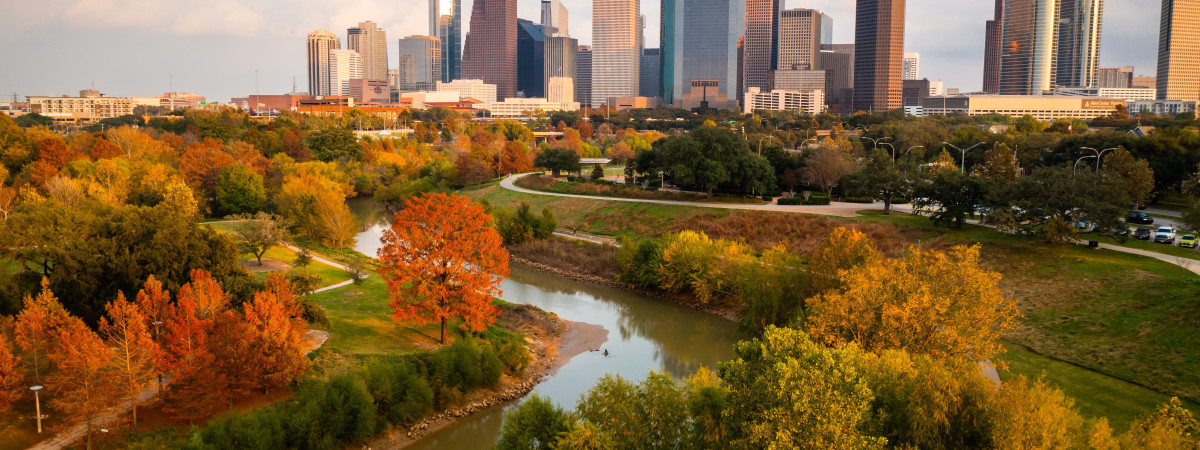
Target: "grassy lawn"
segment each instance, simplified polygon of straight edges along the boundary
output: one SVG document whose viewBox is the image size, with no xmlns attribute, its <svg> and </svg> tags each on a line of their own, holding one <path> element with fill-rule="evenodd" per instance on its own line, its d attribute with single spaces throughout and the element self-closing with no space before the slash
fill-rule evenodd
<svg viewBox="0 0 1200 450">
<path fill-rule="evenodd" d="M 392 311 L 388 301 L 386 283 L 377 273 L 373 272 L 359 290 L 353 285 L 312 295 L 313 301 L 325 308 L 332 326 L 329 330 L 333 335 L 326 345 L 332 351 L 342 351 L 358 354 L 386 354 L 405 353 L 432 348 L 438 344 L 440 329 L 437 324 L 416 328 L 398 325 L 391 317 Z"/>
<path fill-rule="evenodd" d="M 1018 375 L 1033 379 L 1043 375 L 1046 381 L 1056 385 L 1075 400 L 1076 407 L 1085 415 L 1091 417 L 1106 417 L 1117 432 L 1122 432 L 1135 420 L 1151 412 L 1159 405 L 1167 402 L 1170 396 L 1072 364 L 1038 354 L 1019 344 L 1005 342 L 1007 351 L 999 360 L 1008 364 L 1009 370 L 1000 372 L 1002 380 L 1008 380 Z M 1190 402 L 1184 404 L 1196 412 L 1200 412 L 1200 406 Z"/>
<path fill-rule="evenodd" d="M 343 282 L 349 279 L 344 270 L 315 261 L 306 268 L 313 273 L 321 277 L 323 287 Z M 296 259 L 296 252 L 283 246 L 274 246 L 263 255 L 263 260 L 272 259 L 282 261 L 290 265 Z M 231 224 L 219 222 L 209 222 L 204 224 L 211 226 L 220 233 L 225 234 L 232 233 Z M 250 253 L 245 253 L 238 256 L 241 261 L 249 261 L 247 268 L 253 270 L 257 263 L 254 255 Z M 265 280 L 270 272 L 253 272 L 258 279 Z"/>
</svg>

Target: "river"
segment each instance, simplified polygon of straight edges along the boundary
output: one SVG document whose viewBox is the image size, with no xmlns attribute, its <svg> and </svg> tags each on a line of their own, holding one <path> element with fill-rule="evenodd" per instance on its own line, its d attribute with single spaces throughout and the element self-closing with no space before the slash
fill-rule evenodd
<svg viewBox="0 0 1200 450">
<path fill-rule="evenodd" d="M 575 357 L 536 387 L 535 392 L 548 397 L 568 409 L 572 409 L 582 394 L 605 374 L 618 374 L 628 379 L 641 381 L 650 371 L 663 370 L 678 378 L 686 376 L 702 366 L 713 368 L 717 362 L 733 358 L 733 344 L 744 338 L 734 323 L 713 315 L 622 290 L 590 285 L 513 266 L 510 277 L 502 283 L 502 298 L 506 301 L 533 305 L 567 320 L 598 325 L 609 331 L 608 340 L 602 347 L 610 352 L 607 358 L 599 352 L 586 352 Z M 516 407 L 517 402 L 485 410 L 425 437 L 410 447 L 416 449 L 489 449 L 498 437 L 505 413 Z M 386 222 L 386 216 L 373 201 L 353 200 L 350 205 L 365 229 L 358 235 L 357 250 L 372 257 L 376 254 Z"/>
</svg>

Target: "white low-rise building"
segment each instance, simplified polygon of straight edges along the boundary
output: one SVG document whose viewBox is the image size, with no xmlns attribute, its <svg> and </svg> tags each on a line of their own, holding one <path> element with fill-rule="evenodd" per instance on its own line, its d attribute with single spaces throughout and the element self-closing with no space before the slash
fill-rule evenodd
<svg viewBox="0 0 1200 450">
<path fill-rule="evenodd" d="M 544 113 L 554 111 L 577 111 L 580 107 L 579 102 L 562 103 L 552 102 L 544 98 L 510 98 L 502 102 L 481 103 L 475 108 L 489 111 L 491 117 L 504 118 L 525 119 L 532 118 L 540 112 Z"/>
<path fill-rule="evenodd" d="M 493 103 L 497 101 L 497 85 L 484 83 L 483 80 L 473 79 L 459 79 L 448 83 L 437 81 L 437 92 L 456 92 L 463 98 L 471 98 L 486 103 Z"/>
<path fill-rule="evenodd" d="M 1121 105 L 1125 105 L 1126 100 L 1118 98 L 1067 96 L 1058 95 L 961 95 L 957 96 L 930 97 L 920 100 L 924 116 L 963 114 L 969 116 L 1001 115 L 1018 118 L 1027 115 L 1045 121 L 1063 118 L 1090 119 L 1111 115 Z"/>
<path fill-rule="evenodd" d="M 778 89 L 766 92 L 756 87 L 752 87 L 746 92 L 743 113 L 750 114 L 757 110 L 784 111 L 794 110 L 814 115 L 819 114 L 824 111 L 824 92 L 820 90 L 799 91 Z"/>
<path fill-rule="evenodd" d="M 1194 113 L 1196 109 L 1196 102 L 1177 100 L 1139 100 L 1127 102 L 1127 110 L 1130 115 L 1150 114 L 1157 115 L 1166 115 L 1173 116 L 1185 113 Z"/>
<path fill-rule="evenodd" d="M 1157 95 L 1157 89 L 1149 88 L 1059 88 L 1052 91 L 1054 95 L 1092 97 L 1119 98 L 1127 101 L 1150 100 L 1154 100 Z"/>
</svg>

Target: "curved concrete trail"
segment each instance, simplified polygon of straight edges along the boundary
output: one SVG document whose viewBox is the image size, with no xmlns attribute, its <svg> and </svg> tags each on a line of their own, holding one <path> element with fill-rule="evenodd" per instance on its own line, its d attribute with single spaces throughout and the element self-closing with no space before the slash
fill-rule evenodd
<svg viewBox="0 0 1200 450">
<path fill-rule="evenodd" d="M 636 199 L 553 193 L 522 188 L 515 185 L 515 180 L 527 174 L 515 174 L 507 177 L 501 181 L 500 186 L 505 189 L 527 194 L 608 201 L 613 201 L 699 207 L 721 209 L 764 211 L 847 217 L 856 217 L 859 210 L 883 210 L 883 203 L 864 204 L 835 202 L 827 206 L 783 206 L 774 204 L 766 205 L 748 205 Z M 1100 244 L 1099 248 L 1109 250 L 1153 258 L 1182 268 L 1200 276 L 1200 261 L 1156 252 L 1109 244 Z M 910 205 L 893 205 L 893 211 L 908 213 L 914 213 Z M 984 226 L 976 220 L 967 220 L 970 224 Z"/>
</svg>

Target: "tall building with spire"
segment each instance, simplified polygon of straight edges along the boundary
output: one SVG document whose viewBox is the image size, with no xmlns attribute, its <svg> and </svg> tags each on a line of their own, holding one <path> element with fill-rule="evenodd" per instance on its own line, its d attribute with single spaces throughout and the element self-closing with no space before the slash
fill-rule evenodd
<svg viewBox="0 0 1200 450">
<path fill-rule="evenodd" d="M 752 87 L 757 87 L 765 91 L 769 88 L 768 81 L 770 72 L 778 68 L 777 51 L 779 39 L 779 20 L 783 7 L 783 0 L 745 0 L 744 27 L 742 50 L 742 85 L 740 90 L 744 91 Z"/>
<path fill-rule="evenodd" d="M 983 74 L 983 92 L 990 94 L 999 94 L 999 84 L 1002 47 L 1002 22 L 1005 0 L 995 0 L 994 19 L 986 22 L 984 63 Z"/>
<path fill-rule="evenodd" d="M 1059 0 L 1006 0 L 1003 10 L 1001 60 L 998 89 L 998 93 L 1004 95 L 1042 95 L 1048 93 L 1054 84 L 1056 60 L 1056 40 L 1059 24 L 1060 4 Z"/>
<path fill-rule="evenodd" d="M 593 32 L 591 84 L 591 106 L 595 107 L 608 101 L 609 97 L 623 97 L 636 96 L 639 90 L 641 30 L 640 0 L 593 0 Z"/>
<path fill-rule="evenodd" d="M 1200 101 L 1200 2 L 1193 0 L 1163 0 L 1162 4 L 1158 53 L 1157 84 L 1157 99 L 1166 100 Z"/>
<path fill-rule="evenodd" d="M 325 30 L 317 30 L 307 35 L 307 55 L 308 91 L 310 95 L 333 95 L 330 83 L 330 51 L 340 49 L 340 42 L 338 38 L 333 32 Z"/>
<path fill-rule="evenodd" d="M 359 22 L 357 27 L 348 29 L 347 48 L 358 52 L 362 59 L 363 73 L 363 78 L 378 80 L 386 80 L 388 67 L 387 42 L 386 31 L 379 29 L 373 21 Z"/>
<path fill-rule="evenodd" d="M 488 84 L 496 84 L 499 101 L 516 96 L 517 88 L 517 0 L 475 0 L 470 20 L 470 33 L 467 35 L 463 55 L 461 76 L 465 79 L 479 79 Z"/>
<path fill-rule="evenodd" d="M 1059 27 L 1056 45 L 1056 68 L 1054 85 L 1065 87 L 1096 87 L 1101 37 L 1101 30 L 1103 11 L 1103 0 L 1060 0 Z"/>
<path fill-rule="evenodd" d="M 854 109 L 880 112 L 902 108 L 902 62 L 905 34 L 905 0 L 857 0 L 856 11 L 854 89 Z"/>
<path fill-rule="evenodd" d="M 461 0 L 448 0 L 447 14 L 442 14 L 441 4 L 439 0 L 430 0 L 430 28 L 429 35 L 439 38 L 442 44 L 441 73 L 441 81 L 446 82 L 461 78 L 462 40 Z"/>
</svg>

